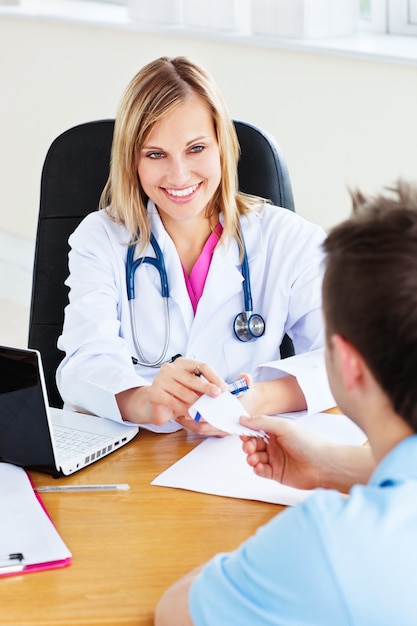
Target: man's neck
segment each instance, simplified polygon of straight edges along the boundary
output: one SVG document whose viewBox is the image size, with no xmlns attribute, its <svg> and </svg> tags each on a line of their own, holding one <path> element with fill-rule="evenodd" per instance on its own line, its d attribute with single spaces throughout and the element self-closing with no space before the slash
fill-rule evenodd
<svg viewBox="0 0 417 626">
<path fill-rule="evenodd" d="M 391 413 L 391 415 L 379 420 L 371 421 L 367 427 L 366 432 L 373 455 L 377 464 L 397 445 L 403 440 L 414 434 L 413 430 L 404 419 L 399 416 L 395 413 Z"/>
</svg>

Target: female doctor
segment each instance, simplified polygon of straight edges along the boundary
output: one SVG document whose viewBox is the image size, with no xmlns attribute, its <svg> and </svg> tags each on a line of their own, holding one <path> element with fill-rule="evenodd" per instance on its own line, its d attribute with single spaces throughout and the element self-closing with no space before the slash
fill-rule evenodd
<svg viewBox="0 0 417 626">
<path fill-rule="evenodd" d="M 185 426 L 201 434 L 215 434 L 205 421 L 195 422 L 188 416 L 188 408 L 203 393 L 215 396 L 244 371 L 252 385 L 242 398 L 246 408 L 252 415 L 305 409 L 309 402 L 309 389 L 328 387 L 322 354 L 323 338 L 321 312 L 321 245 L 325 232 L 288 210 L 272 206 L 264 200 L 237 192 L 237 169 L 239 146 L 234 126 L 216 84 L 204 69 L 185 57 L 156 59 L 140 70 L 127 87 L 120 103 L 115 123 L 109 179 L 103 191 L 99 210 L 87 216 L 69 239 L 69 299 L 59 346 L 66 354 L 57 371 L 57 383 L 66 407 L 120 421 L 141 423 L 151 429 L 168 432 Z M 279 349 L 285 332 L 292 338 L 296 353 L 314 352 L 306 389 L 294 375 L 283 375 Z"/>
</svg>

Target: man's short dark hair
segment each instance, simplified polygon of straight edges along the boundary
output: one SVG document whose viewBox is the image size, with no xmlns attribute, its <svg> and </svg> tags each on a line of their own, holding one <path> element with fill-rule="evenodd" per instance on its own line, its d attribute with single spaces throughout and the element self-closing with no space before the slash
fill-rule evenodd
<svg viewBox="0 0 417 626">
<path fill-rule="evenodd" d="M 327 338 L 334 334 L 339 334 L 353 344 L 362 355 L 374 376 L 389 398 L 395 411 L 417 432 L 417 186 L 400 180 L 394 187 L 387 188 L 385 193 L 372 197 L 367 197 L 359 191 L 352 192 L 353 212 L 352 218 L 333 228 L 323 246 L 327 256 L 323 288 L 323 304 L 326 321 Z"/>
</svg>

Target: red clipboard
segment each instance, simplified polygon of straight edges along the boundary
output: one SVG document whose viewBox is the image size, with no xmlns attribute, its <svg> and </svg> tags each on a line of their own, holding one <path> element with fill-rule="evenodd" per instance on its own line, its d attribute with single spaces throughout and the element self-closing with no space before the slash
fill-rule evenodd
<svg viewBox="0 0 417 626">
<path fill-rule="evenodd" d="M 67 567 L 72 561 L 72 555 L 60 536 L 49 515 L 40 495 L 36 492 L 30 477 L 24 469 L 8 463 L 0 463 L 0 577 L 13 576 L 55 568 Z"/>
</svg>

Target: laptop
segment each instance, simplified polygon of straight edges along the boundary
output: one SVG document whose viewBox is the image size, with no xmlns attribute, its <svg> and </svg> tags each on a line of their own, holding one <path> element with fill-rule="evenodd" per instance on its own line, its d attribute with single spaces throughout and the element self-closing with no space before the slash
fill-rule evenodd
<svg viewBox="0 0 417 626">
<path fill-rule="evenodd" d="M 105 418 L 49 407 L 41 356 L 38 350 L 0 346 L 0 460 L 16 465 L 49 473 L 57 477 L 72 474 L 99 460 L 130 442 L 140 430 L 138 426 L 119 423 Z"/>
</svg>

